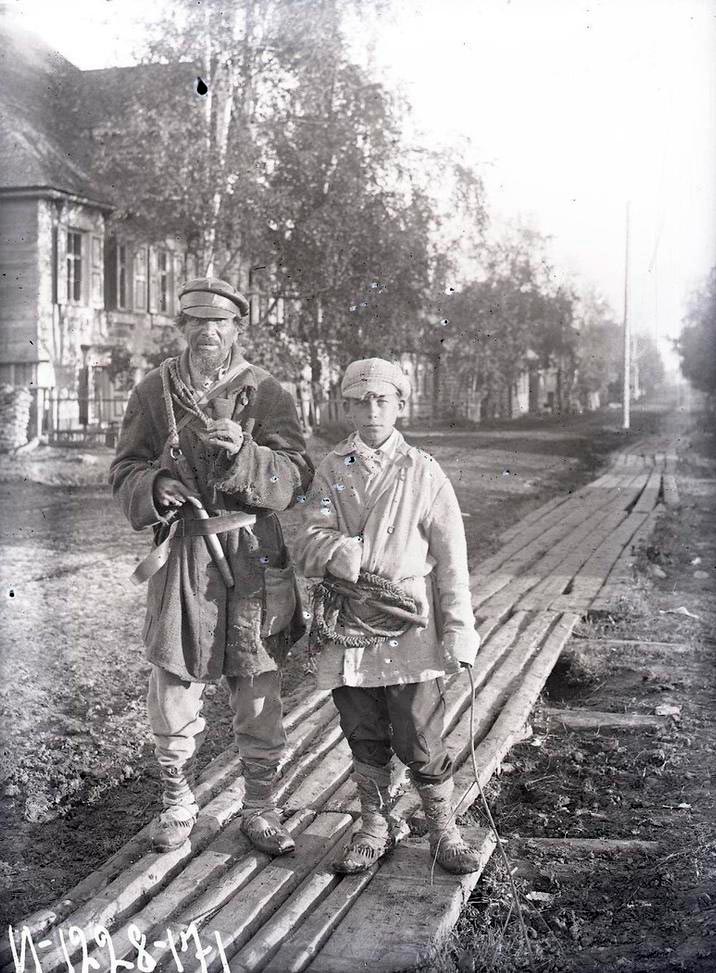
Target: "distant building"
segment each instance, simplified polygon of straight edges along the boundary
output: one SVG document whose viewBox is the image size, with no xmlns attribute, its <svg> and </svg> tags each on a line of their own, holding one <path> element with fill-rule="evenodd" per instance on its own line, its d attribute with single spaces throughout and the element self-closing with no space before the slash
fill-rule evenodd
<svg viewBox="0 0 716 973">
<path fill-rule="evenodd" d="M 185 253 L 170 240 L 158 246 L 113 234 L 108 219 L 113 210 L 111 193 L 91 177 L 92 125 L 105 109 L 108 96 L 125 97 L 128 85 L 154 66 L 83 72 L 30 34 L 5 21 L 0 26 L 0 383 L 50 390 L 55 398 L 84 397 L 87 403 L 114 394 L 108 368 L 112 348 L 120 345 L 136 357 L 131 362 L 141 368 L 145 334 L 171 323 L 175 310 L 175 279 L 187 270 Z M 92 417 L 77 415 L 73 418 L 86 424 Z M 67 405 L 62 410 L 70 422 L 72 409 Z M 75 402 L 74 411 L 81 411 L 81 403 Z"/>
</svg>

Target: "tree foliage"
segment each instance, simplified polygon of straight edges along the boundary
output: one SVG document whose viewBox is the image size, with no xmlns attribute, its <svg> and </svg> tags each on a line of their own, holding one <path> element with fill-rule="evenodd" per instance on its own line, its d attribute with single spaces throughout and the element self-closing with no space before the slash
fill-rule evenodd
<svg viewBox="0 0 716 973">
<path fill-rule="evenodd" d="M 638 370 L 639 384 L 646 393 L 653 393 L 663 384 L 665 376 L 664 363 L 656 343 L 652 337 L 644 334 L 636 335 L 634 346 L 634 358 Z"/>
<path fill-rule="evenodd" d="M 577 319 L 578 335 L 576 351 L 577 360 L 576 391 L 582 406 L 589 407 L 595 399 L 606 398 L 610 386 L 620 380 L 623 364 L 623 347 L 622 328 L 616 321 L 610 307 L 600 295 L 590 291 L 581 295 L 577 307 Z"/>
<path fill-rule="evenodd" d="M 210 0 L 200 5 L 188 0 L 176 0 L 169 17 L 147 41 L 146 74 L 117 101 L 108 100 L 102 120 L 94 124 L 98 176 L 114 188 L 118 220 L 129 230 L 151 241 L 176 237 L 196 256 L 198 273 L 215 273 L 248 288 L 260 282 L 275 300 L 281 297 L 292 303 L 291 325 L 296 348 L 309 347 L 316 369 L 324 351 L 340 362 L 363 352 L 397 354 L 415 337 L 433 286 L 432 243 L 438 220 L 430 186 L 437 174 L 438 160 L 414 168 L 407 165 L 397 105 L 387 91 L 351 60 L 343 32 L 347 0 Z M 464 203 L 484 212 L 479 180 L 466 178 L 457 159 L 449 167 L 442 161 L 442 179 L 460 189 Z M 197 93 L 197 78 L 206 85 L 205 95 Z M 363 15 L 375 4 L 360 3 Z"/>
<path fill-rule="evenodd" d="M 489 399 L 507 391 L 507 408 L 509 413 L 511 391 L 520 374 L 530 367 L 556 368 L 560 376 L 559 391 L 564 400 L 558 402 L 559 409 L 565 406 L 574 370 L 576 333 L 574 329 L 574 295 L 565 287 L 556 283 L 552 267 L 546 255 L 546 240 L 533 230 L 522 226 L 482 250 L 482 270 L 479 279 L 470 281 L 446 300 L 445 337 L 443 342 L 452 367 L 464 381 L 481 389 Z"/>
<path fill-rule="evenodd" d="M 485 195 L 480 175 L 455 151 L 420 150 L 408 144 L 402 130 L 405 107 L 356 62 L 346 38 L 347 14 L 369 15 L 381 0 L 174 0 L 169 16 L 146 38 L 144 65 L 122 84 L 123 72 L 110 76 L 103 98 L 85 111 L 94 142 L 96 176 L 111 188 L 121 231 L 151 243 L 174 237 L 196 258 L 196 272 L 225 277 L 252 295 L 261 292 L 260 319 L 249 334 L 250 356 L 282 378 L 294 378 L 309 361 L 316 379 L 327 361 L 340 368 L 351 358 L 372 355 L 396 357 L 407 350 L 431 355 L 462 383 L 510 409 L 511 391 L 524 368 L 554 368 L 558 375 L 558 409 L 567 405 L 576 375 L 584 391 L 600 386 L 610 366 L 597 364 L 597 344 L 609 334 L 605 321 L 577 334 L 578 301 L 571 289 L 558 281 L 547 257 L 547 240 L 524 226 L 488 243 Z M 165 349 L 147 348 L 149 361 Z"/>
<path fill-rule="evenodd" d="M 703 285 L 694 293 L 691 299 L 677 346 L 681 359 L 681 370 L 687 380 L 697 389 L 712 397 L 716 394 L 716 267 L 713 267 Z"/>
</svg>

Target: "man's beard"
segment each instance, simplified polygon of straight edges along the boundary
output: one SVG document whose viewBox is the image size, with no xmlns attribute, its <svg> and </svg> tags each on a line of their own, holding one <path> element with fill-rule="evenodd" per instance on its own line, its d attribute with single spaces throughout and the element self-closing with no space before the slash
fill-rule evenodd
<svg viewBox="0 0 716 973">
<path fill-rule="evenodd" d="M 231 353 L 222 348 L 211 349 L 207 348 L 197 350 L 192 350 L 191 355 L 192 363 L 198 372 L 203 375 L 210 376 L 217 372 L 222 365 L 226 362 Z"/>
</svg>

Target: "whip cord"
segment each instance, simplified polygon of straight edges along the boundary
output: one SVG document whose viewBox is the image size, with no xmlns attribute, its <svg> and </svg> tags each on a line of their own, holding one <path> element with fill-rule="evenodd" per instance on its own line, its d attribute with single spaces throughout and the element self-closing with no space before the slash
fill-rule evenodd
<svg viewBox="0 0 716 973">
<path fill-rule="evenodd" d="M 500 836 L 480 780 L 475 751 L 475 687 L 473 674 L 471 666 L 465 666 L 469 677 L 471 690 L 470 705 L 470 751 L 473 775 L 473 780 L 464 791 L 449 817 L 446 826 L 446 830 L 456 817 L 461 807 L 472 791 L 476 787 L 480 797 L 483 810 L 488 821 L 490 829 L 495 839 L 509 881 L 514 908 L 517 914 L 522 938 L 527 952 L 530 970 L 535 973 L 534 957 L 523 915 L 518 893 L 514 881 L 512 867 L 502 840 Z M 438 852 L 439 842 L 433 857 L 431 872 L 431 882 Z"/>
<path fill-rule="evenodd" d="M 529 959 L 530 970 L 534 973 L 535 969 L 532 949 L 524 919 L 518 893 L 514 881 L 513 870 L 503 843 L 498 831 L 487 799 L 481 784 L 476 758 L 475 747 L 475 688 L 472 668 L 468 666 L 468 672 L 471 689 L 470 718 L 470 746 L 471 760 L 474 780 L 480 796 L 482 806 L 497 844 L 509 882 L 513 901 L 517 915 L 521 933 Z M 472 786 L 471 784 L 463 797 L 463 801 Z"/>
</svg>

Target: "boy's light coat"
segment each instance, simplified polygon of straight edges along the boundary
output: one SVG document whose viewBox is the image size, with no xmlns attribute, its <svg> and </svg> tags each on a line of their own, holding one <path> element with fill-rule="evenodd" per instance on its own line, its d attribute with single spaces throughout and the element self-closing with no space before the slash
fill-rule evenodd
<svg viewBox="0 0 716 973">
<path fill-rule="evenodd" d="M 431 621 L 426 629 L 410 628 L 404 635 L 367 649 L 345 649 L 336 645 L 325 646 L 319 659 L 318 686 L 327 690 L 339 685 L 375 686 L 424 681 L 457 671 L 461 661 L 473 664 L 479 644 L 472 611 L 464 528 L 458 502 L 449 479 L 432 457 L 413 447 L 398 433 L 398 442 L 393 461 L 378 490 L 366 507 L 362 500 L 365 469 L 361 461 L 362 444 L 355 434 L 338 445 L 320 464 L 305 504 L 304 523 L 295 548 L 296 561 L 307 577 L 323 577 L 330 559 L 339 552 L 357 567 L 393 580 L 416 599 L 422 614 L 426 608 Z M 362 552 L 352 539 L 362 535 Z M 342 629 L 347 634 L 358 633 L 351 629 Z"/>
</svg>

